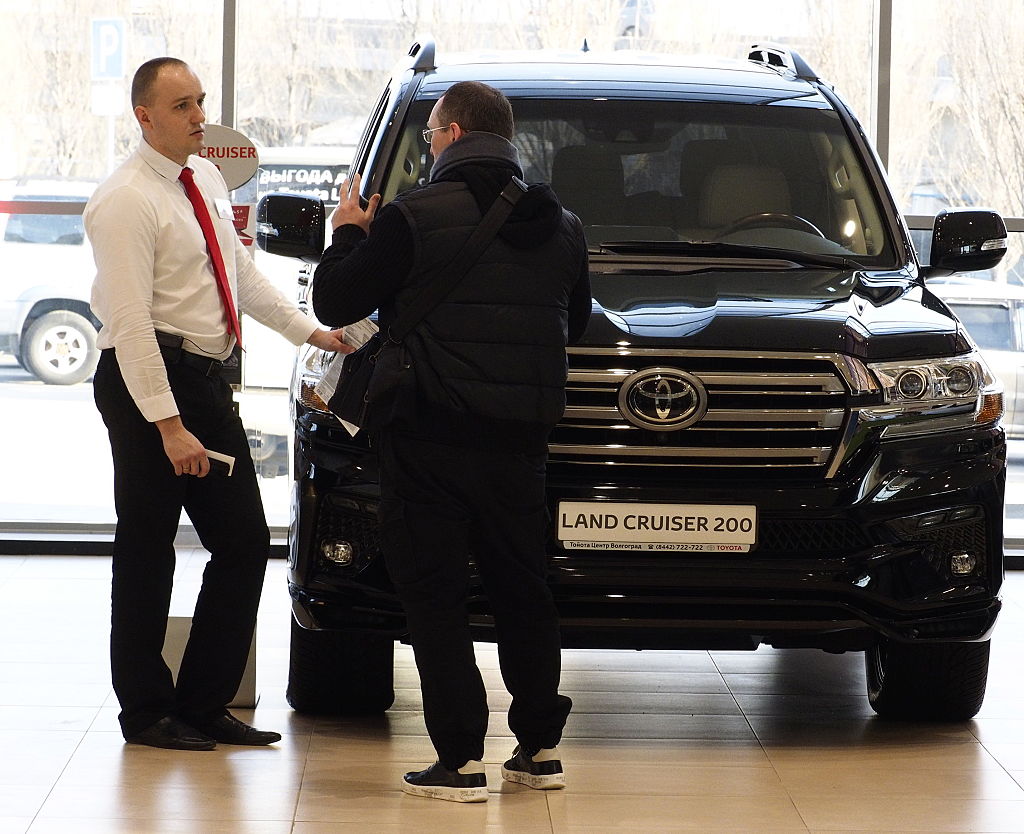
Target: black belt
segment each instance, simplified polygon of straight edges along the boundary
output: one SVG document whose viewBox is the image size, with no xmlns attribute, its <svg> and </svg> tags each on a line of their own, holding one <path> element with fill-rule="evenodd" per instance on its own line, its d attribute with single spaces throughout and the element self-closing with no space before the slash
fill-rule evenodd
<svg viewBox="0 0 1024 834">
<path fill-rule="evenodd" d="M 159 331 L 155 331 L 156 339 L 166 365 L 180 364 L 193 369 L 208 377 L 218 375 L 223 367 L 223 361 L 192 353 L 184 349 L 182 336 Z"/>
</svg>

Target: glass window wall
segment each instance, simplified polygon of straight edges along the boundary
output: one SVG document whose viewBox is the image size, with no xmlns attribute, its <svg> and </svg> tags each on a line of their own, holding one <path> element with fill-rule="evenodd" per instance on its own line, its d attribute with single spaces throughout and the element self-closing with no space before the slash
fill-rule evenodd
<svg viewBox="0 0 1024 834">
<path fill-rule="evenodd" d="M 952 0 L 937 10 L 923 0 L 880 3 L 892 12 L 892 33 L 914 32 L 913 38 L 892 38 L 892 82 L 891 107 L 875 125 L 873 72 L 879 4 L 873 0 L 776 0 L 736 0 L 715 4 L 686 0 L 449 0 L 445 3 L 384 0 L 371 5 L 331 0 L 268 0 L 258 3 L 151 0 L 0 0 L 0 21 L 8 35 L 0 55 L 0 71 L 9 82 L 0 110 L 0 314 L 0 435 L 11 476 L 0 481 L 0 525 L 108 525 L 113 522 L 111 470 L 105 432 L 93 404 L 88 372 L 97 324 L 87 305 L 94 267 L 79 215 L 93 187 L 130 154 L 140 138 L 126 90 L 137 65 L 164 53 L 183 57 L 196 69 L 208 92 L 208 119 L 219 122 L 223 111 L 257 146 L 261 166 L 254 179 L 235 193 L 235 203 L 252 204 L 271 189 L 317 193 L 331 207 L 364 123 L 383 89 L 391 67 L 420 33 L 433 32 L 440 55 L 479 49 L 638 50 L 744 58 L 751 44 L 770 42 L 796 49 L 850 104 L 870 134 L 887 127 L 890 141 L 889 173 L 904 211 L 920 216 L 915 235 L 926 254 L 931 214 L 946 206 L 987 204 L 1010 216 L 1023 216 L 1024 62 L 1014 35 L 1024 30 L 1024 6 L 1014 0 L 989 0 L 983 16 L 969 0 Z M 268 519 L 280 532 L 288 522 L 290 420 L 286 401 L 294 353 L 286 341 L 247 320 L 245 370 L 238 397 L 261 478 Z M 1003 266 L 976 278 L 1024 284 L 1021 234 L 1014 234 Z M 256 252 L 257 263 L 288 295 L 297 292 L 297 264 Z M 1024 232 L 1024 221 L 1011 220 L 1011 227 Z"/>
<path fill-rule="evenodd" d="M 893 38 L 890 178 L 900 206 L 910 214 L 933 214 L 946 206 L 992 206 L 1007 216 L 1024 216 L 1024 57 L 1019 46 L 1024 27 L 1024 5 L 1017 0 L 989 0 L 982 6 L 969 0 L 950 0 L 939 5 L 922 0 L 902 0 L 893 6 L 893 32 L 913 33 L 913 37 Z"/>
</svg>

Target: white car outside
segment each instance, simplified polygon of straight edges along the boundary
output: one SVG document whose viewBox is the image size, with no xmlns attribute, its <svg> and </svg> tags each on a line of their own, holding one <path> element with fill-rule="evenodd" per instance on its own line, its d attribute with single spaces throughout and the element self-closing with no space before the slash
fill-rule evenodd
<svg viewBox="0 0 1024 834">
<path fill-rule="evenodd" d="M 0 215 L 0 351 L 13 354 L 24 368 L 44 382 L 54 384 L 73 384 L 91 378 L 98 359 L 96 340 L 98 323 L 89 308 L 89 299 L 95 268 L 90 247 L 84 233 L 81 215 L 79 211 L 69 214 L 14 213 Z M 7 201 L 61 201 L 85 203 L 95 186 L 92 182 L 38 179 L 21 182 L 0 184 L 0 199 Z"/>
<path fill-rule="evenodd" d="M 1004 386 L 1004 416 L 1002 424 L 1009 438 L 1024 438 L 1024 287 L 984 280 L 958 279 L 952 278 L 948 280 L 936 279 L 928 280 L 927 287 L 950 307 L 979 347 L 989 366 Z"/>
</svg>

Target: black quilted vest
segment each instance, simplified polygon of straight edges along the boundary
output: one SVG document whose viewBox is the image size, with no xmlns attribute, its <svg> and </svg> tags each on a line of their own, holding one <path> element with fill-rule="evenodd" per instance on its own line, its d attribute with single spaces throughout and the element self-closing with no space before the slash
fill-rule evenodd
<svg viewBox="0 0 1024 834">
<path fill-rule="evenodd" d="M 405 340 L 416 366 L 418 408 L 405 427 L 449 443 L 494 445 L 527 451 L 544 451 L 550 430 L 561 417 L 565 406 L 567 310 L 571 288 L 578 276 L 584 237 L 578 219 L 564 211 L 560 230 L 531 249 L 514 248 L 497 236 L 447 299 L 437 306 Z M 398 313 L 408 305 L 418 290 L 453 259 L 482 217 L 469 188 L 462 182 L 438 182 L 403 195 L 395 201 L 408 221 L 414 240 L 414 268 L 395 301 Z"/>
</svg>

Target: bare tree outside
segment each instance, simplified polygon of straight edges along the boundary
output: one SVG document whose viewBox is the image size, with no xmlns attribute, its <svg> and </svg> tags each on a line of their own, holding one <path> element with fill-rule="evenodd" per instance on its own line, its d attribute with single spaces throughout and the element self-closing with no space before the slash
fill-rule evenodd
<svg viewBox="0 0 1024 834">
<path fill-rule="evenodd" d="M 65 0 L 61 14 L 54 15 L 31 11 L 11 12 L 10 26 L 22 36 L 10 39 L 6 49 L 0 51 L 4 77 L 17 80 L 5 98 L 13 106 L 10 114 L 21 127 L 14 138 L 19 160 L 15 174 L 96 179 L 105 173 L 96 163 L 94 151 L 105 135 L 105 123 L 90 114 L 89 19 L 100 15 L 103 3 L 98 0 Z"/>
<path fill-rule="evenodd" d="M 865 2 L 836 4 L 819 0 L 806 0 L 807 33 L 799 47 L 802 55 L 819 75 L 831 83 L 837 91 L 867 127 L 870 118 L 872 45 L 874 2 Z"/>
<path fill-rule="evenodd" d="M 585 39 L 595 47 L 611 48 L 619 0 L 567 0 L 557 3 L 528 0 L 498 0 L 483 7 L 474 0 L 452 0 L 443 4 L 414 0 L 384 2 L 378 16 L 338 15 L 337 3 L 322 1 L 314 4 L 245 6 L 240 16 L 239 67 L 238 127 L 264 146 L 316 144 L 325 132 L 315 130 L 331 121 L 362 120 L 372 108 L 394 64 L 416 39 L 432 34 L 442 55 L 477 50 L 558 48 L 568 50 L 580 49 Z M 350 138 L 359 131 L 350 124 L 340 129 Z M 328 138 L 338 133 L 326 131 Z"/>
<path fill-rule="evenodd" d="M 918 41 L 931 45 L 928 50 L 897 49 L 894 55 L 892 124 L 893 146 L 890 169 L 898 200 L 904 209 L 918 214 L 931 213 L 945 206 L 989 205 L 1007 215 L 1024 215 L 1024 56 L 1021 52 L 1021 39 L 1024 35 L 1024 5 L 1016 0 L 986 0 L 982 15 L 977 4 L 964 2 L 947 3 L 938 8 L 927 2 L 916 0 L 899 5 L 898 27 L 914 23 Z"/>
<path fill-rule="evenodd" d="M 417 36 L 434 35 L 440 56 L 469 50 L 538 49 L 578 50 L 586 39 L 589 49 L 658 49 L 674 53 L 741 57 L 754 40 L 777 40 L 795 47 L 865 118 L 868 114 L 873 2 L 857 0 L 837 4 L 820 0 L 780 0 L 770 5 L 737 2 L 713 5 L 692 0 L 573 0 L 447 0 L 380 0 L 370 8 L 361 3 L 311 0 L 240 4 L 238 44 L 238 126 L 265 146 L 350 143 L 379 95 L 390 69 Z M 896 31 L 914 31 L 913 43 L 896 40 L 894 57 L 890 173 L 903 208 L 920 214 L 945 205 L 985 203 L 1011 215 L 1024 215 L 1024 55 L 1019 47 L 1024 28 L 1024 5 L 1017 0 L 986 0 L 984 14 L 969 0 L 950 0 L 939 7 L 927 0 L 905 0 L 896 6 Z M 113 156 L 122 160 L 137 142 L 138 130 L 126 101 L 130 74 L 143 60 L 163 54 L 180 55 L 197 69 L 210 95 L 209 119 L 216 122 L 220 113 L 221 8 L 195 0 L 56 0 L 42 9 L 0 0 L 6 31 L 18 33 L 0 53 L 0 70 L 15 81 L 0 105 L 5 112 L 4 155 L 0 177 L 52 175 L 97 179 L 105 175 L 109 150 L 107 118 L 91 114 L 89 28 L 92 17 L 122 17 L 126 24 L 125 108 L 115 120 Z M 623 38 L 624 19 L 633 14 L 633 35 Z"/>
<path fill-rule="evenodd" d="M 17 161 L 3 160 L 10 176 L 53 176 L 97 180 L 108 174 L 108 159 L 122 160 L 138 142 L 138 128 L 128 99 L 131 77 L 136 67 L 147 59 L 167 54 L 189 61 L 212 94 L 211 104 L 219 99 L 221 64 L 219 17 L 197 0 L 167 4 L 110 3 L 103 0 L 62 0 L 54 11 L 23 8 L 5 13 L 4 24 L 20 36 L 10 39 L 6 49 L 0 50 L 0 69 L 6 78 L 17 79 L 0 107 L 10 110 L 4 121 L 20 126 L 12 138 Z M 91 21 L 97 18 L 122 18 L 125 22 L 125 77 L 122 81 L 107 82 L 113 95 L 122 97 L 123 104 L 119 117 L 95 115 L 92 109 L 93 85 L 91 78 Z M 113 147 L 109 147 L 108 121 L 114 118 Z M 133 14 L 131 8 L 143 10 Z"/>
<path fill-rule="evenodd" d="M 294 4 L 285 5 L 253 4 L 245 6 L 239 19 L 239 43 L 246 47 L 238 49 L 237 128 L 264 146 L 307 145 L 310 132 L 339 109 L 362 109 L 367 101 L 363 88 L 366 82 L 366 70 L 361 66 L 360 45 L 355 35 L 330 14 L 331 3 L 320 2 L 312 5 Z"/>
</svg>

